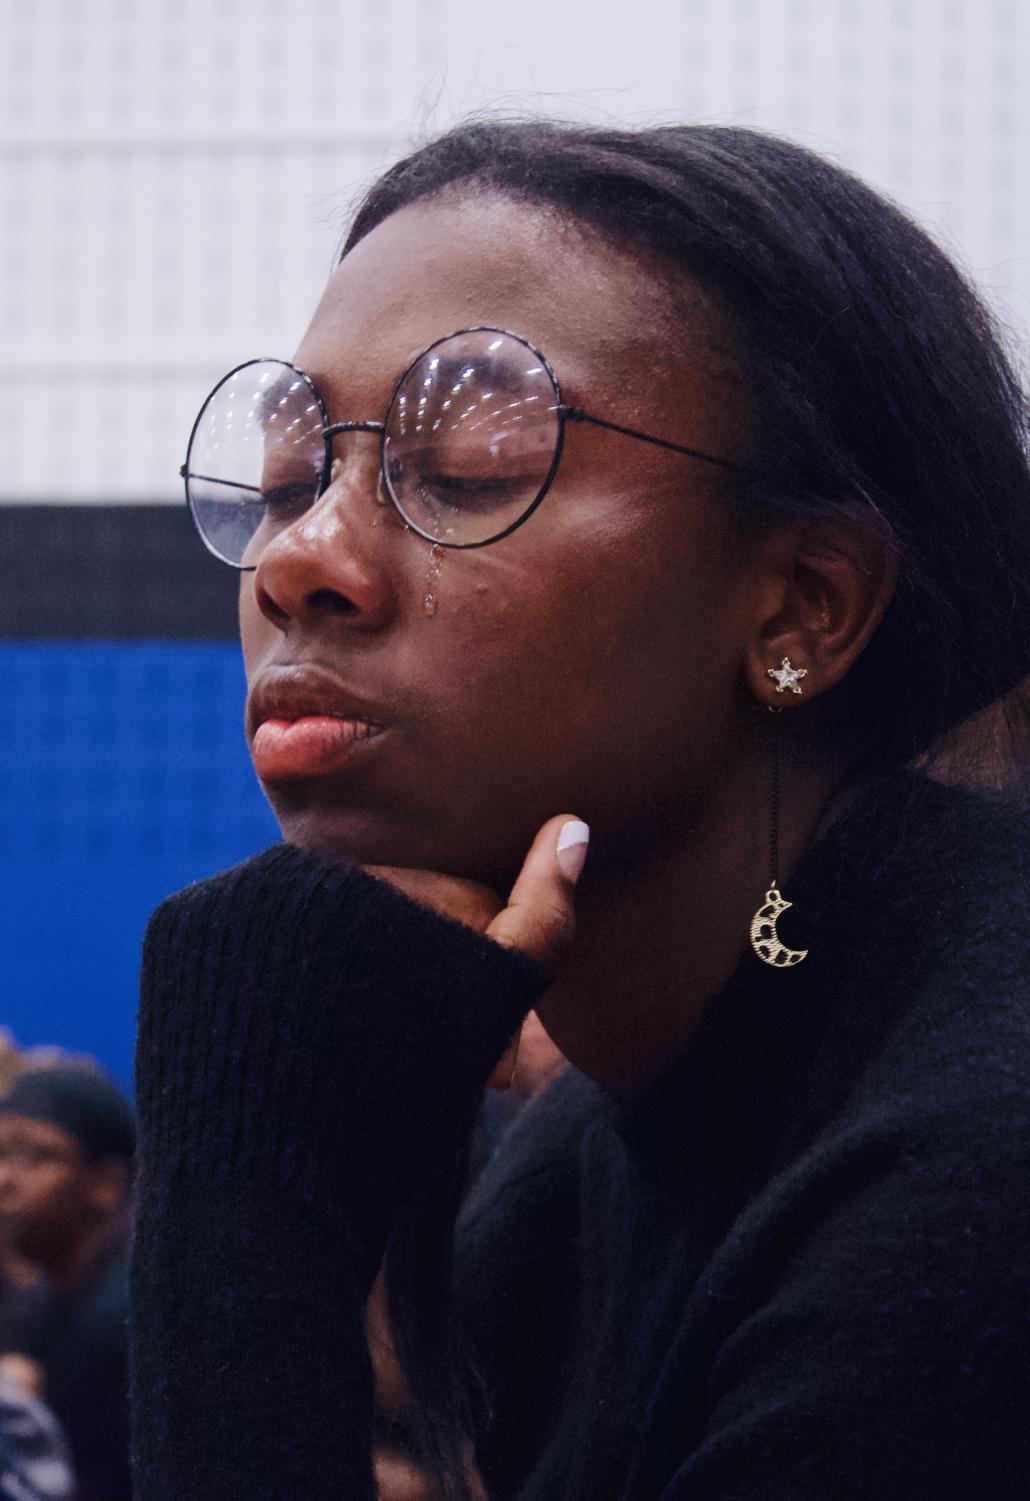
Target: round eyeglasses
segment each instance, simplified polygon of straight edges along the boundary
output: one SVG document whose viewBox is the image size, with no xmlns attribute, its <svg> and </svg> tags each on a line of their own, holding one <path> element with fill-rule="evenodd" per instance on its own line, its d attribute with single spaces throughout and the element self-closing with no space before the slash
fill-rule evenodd
<svg viewBox="0 0 1030 1501">
<path fill-rule="evenodd" d="M 382 483 L 387 496 L 408 526 L 431 543 L 450 548 L 476 548 L 498 541 L 519 527 L 539 507 L 557 472 L 568 421 L 588 423 L 732 470 L 739 467 L 729 461 L 592 415 L 563 403 L 558 380 L 545 357 L 524 338 L 499 328 L 477 327 L 444 336 L 415 358 L 397 381 L 383 421 L 332 422 L 311 377 L 291 363 L 273 359 L 253 359 L 230 372 L 212 389 L 195 421 L 182 471 L 190 513 L 205 545 L 219 559 L 242 571 L 255 568 L 265 544 L 315 504 L 331 483 L 333 442 L 341 433 L 366 432 L 379 435 Z"/>
</svg>

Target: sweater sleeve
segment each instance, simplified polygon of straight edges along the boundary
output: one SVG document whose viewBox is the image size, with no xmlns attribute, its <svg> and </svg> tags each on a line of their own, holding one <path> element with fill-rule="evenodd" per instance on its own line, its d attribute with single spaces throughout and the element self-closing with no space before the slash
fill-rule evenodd
<svg viewBox="0 0 1030 1501">
<path fill-rule="evenodd" d="M 371 1380 L 363 1329 L 363 1306 L 395 1210 L 413 1192 L 431 1160 L 458 1136 L 497 1058 L 546 982 L 539 966 L 416 904 L 370 875 L 278 845 L 250 862 L 169 898 L 154 915 L 145 941 L 137 1054 L 137 1098 L 140 1132 L 140 1204 L 133 1260 L 132 1371 L 136 1501 L 332 1501 L 373 1496 L 370 1462 Z"/>
</svg>

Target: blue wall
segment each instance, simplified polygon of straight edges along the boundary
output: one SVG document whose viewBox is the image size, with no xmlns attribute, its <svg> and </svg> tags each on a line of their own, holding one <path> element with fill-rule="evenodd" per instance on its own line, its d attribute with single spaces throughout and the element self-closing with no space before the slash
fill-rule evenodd
<svg viewBox="0 0 1030 1501">
<path fill-rule="evenodd" d="M 277 828 L 250 769 L 242 732 L 244 685 L 238 644 L 124 641 L 108 643 L 25 642 L 0 645 L 3 711 L 0 723 L 0 1024 L 12 1030 L 20 1044 L 51 1043 L 93 1054 L 129 1085 L 140 945 L 148 915 L 164 895 L 199 877 L 230 865 L 274 841 Z"/>
</svg>

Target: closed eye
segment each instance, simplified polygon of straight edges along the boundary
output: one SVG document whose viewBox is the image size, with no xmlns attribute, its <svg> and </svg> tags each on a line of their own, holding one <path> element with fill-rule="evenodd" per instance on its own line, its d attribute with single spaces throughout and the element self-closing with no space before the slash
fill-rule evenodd
<svg viewBox="0 0 1030 1501">
<path fill-rule="evenodd" d="M 317 497 L 317 487 L 308 480 L 303 483 L 285 484 L 261 491 L 261 498 L 269 515 L 277 519 L 283 520 L 291 516 L 301 514 L 311 507 Z"/>
<path fill-rule="evenodd" d="M 525 476 L 486 477 L 468 477 L 436 473 L 421 476 L 419 483 L 424 498 L 434 500 L 443 505 L 466 510 L 479 506 L 488 507 L 514 493 L 521 493 L 529 482 Z"/>
</svg>

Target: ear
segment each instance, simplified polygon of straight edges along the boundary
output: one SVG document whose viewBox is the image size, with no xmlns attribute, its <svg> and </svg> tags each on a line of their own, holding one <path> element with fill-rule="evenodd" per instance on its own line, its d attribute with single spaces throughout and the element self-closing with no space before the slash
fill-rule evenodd
<svg viewBox="0 0 1030 1501">
<path fill-rule="evenodd" d="M 822 694 L 841 681 L 864 649 L 882 619 L 896 585 L 899 547 L 892 531 L 875 510 L 850 508 L 835 510 L 832 517 L 802 526 L 779 528 L 756 545 L 753 599 L 754 609 L 744 663 L 745 680 L 758 702 L 776 708 L 787 707 Z M 784 658 L 803 673 L 794 686 L 770 675 L 781 668 Z"/>
</svg>

